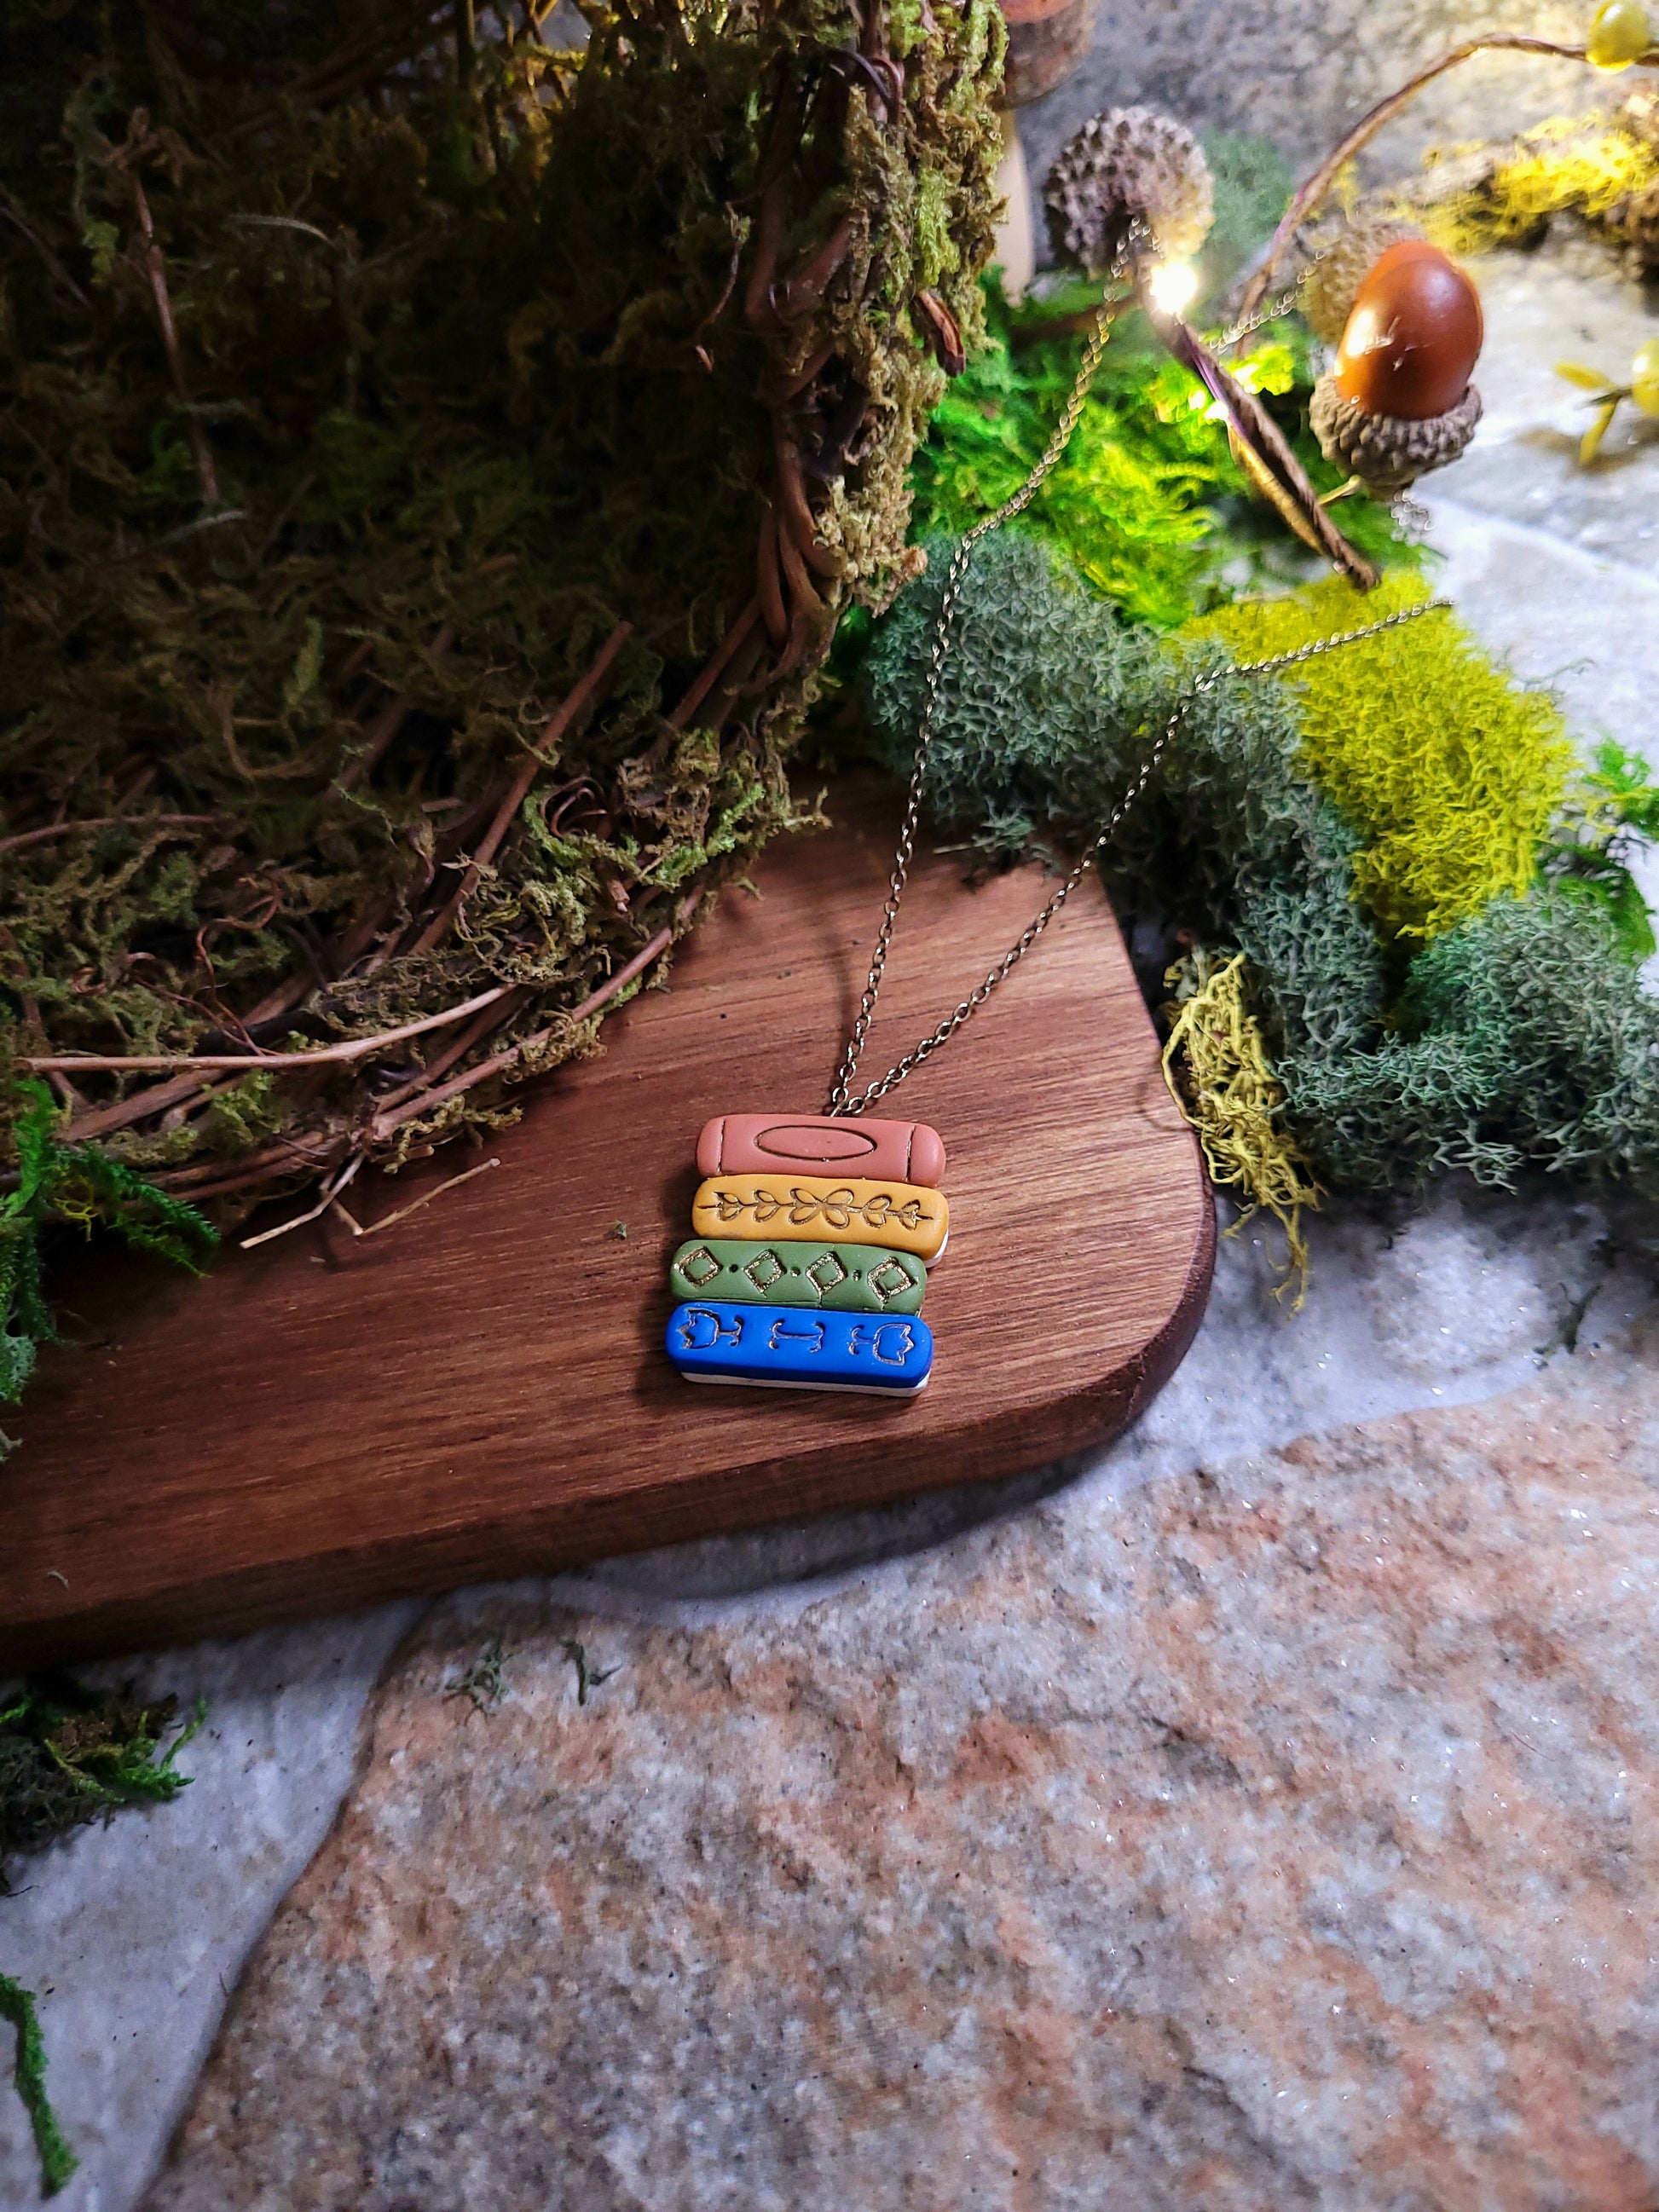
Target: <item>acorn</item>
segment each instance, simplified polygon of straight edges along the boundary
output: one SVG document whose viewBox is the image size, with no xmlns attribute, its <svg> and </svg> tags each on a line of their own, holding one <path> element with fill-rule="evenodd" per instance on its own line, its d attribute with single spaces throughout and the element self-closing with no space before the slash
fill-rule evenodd
<svg viewBox="0 0 1659 2212">
<path fill-rule="evenodd" d="M 1418 477 L 1460 457 L 1472 437 L 1481 414 L 1480 398 L 1469 380 L 1484 338 L 1480 295 L 1468 278 L 1445 254 L 1425 240 L 1413 238 L 1391 245 L 1378 257 L 1354 295 L 1334 370 L 1315 386 L 1311 424 L 1328 459 L 1384 495 L 1403 490 Z"/>
</svg>

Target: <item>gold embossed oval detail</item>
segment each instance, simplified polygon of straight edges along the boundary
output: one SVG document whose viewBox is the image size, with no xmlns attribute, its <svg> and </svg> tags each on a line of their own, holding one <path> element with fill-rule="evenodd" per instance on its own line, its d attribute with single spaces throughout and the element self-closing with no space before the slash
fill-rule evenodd
<svg viewBox="0 0 1659 2212">
<path fill-rule="evenodd" d="M 939 1256 L 949 1231 L 949 1205 L 939 1190 L 905 1183 L 767 1174 L 711 1176 L 700 1186 L 692 1206 L 692 1227 L 701 1237 L 746 1237 L 760 1231 L 766 1239 L 867 1243 L 908 1253 L 929 1263 Z"/>
<path fill-rule="evenodd" d="M 787 1167 L 802 1161 L 822 1163 L 826 1168 L 839 1169 L 867 1161 L 878 1148 L 876 1139 L 850 1122 L 825 1121 L 823 1124 L 780 1122 L 757 1133 L 752 1140 L 757 1150 Z"/>
</svg>

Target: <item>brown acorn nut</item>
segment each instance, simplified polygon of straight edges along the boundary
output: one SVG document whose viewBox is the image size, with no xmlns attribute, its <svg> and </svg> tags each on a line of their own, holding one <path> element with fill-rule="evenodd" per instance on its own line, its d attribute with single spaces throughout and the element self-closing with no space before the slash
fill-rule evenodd
<svg viewBox="0 0 1659 2212">
<path fill-rule="evenodd" d="M 1382 255 L 1391 246 L 1423 238 L 1422 232 L 1405 217 L 1373 214 L 1350 221 L 1304 273 L 1298 287 L 1298 307 L 1316 335 L 1332 346 L 1340 344 L 1359 289 Z"/>
<path fill-rule="evenodd" d="M 1445 415 L 1463 401 L 1484 336 L 1481 307 L 1474 286 L 1445 254 L 1425 240 L 1407 240 L 1383 251 L 1355 295 L 1337 358 L 1334 380 L 1342 397 L 1369 415 L 1421 422 Z"/>
</svg>

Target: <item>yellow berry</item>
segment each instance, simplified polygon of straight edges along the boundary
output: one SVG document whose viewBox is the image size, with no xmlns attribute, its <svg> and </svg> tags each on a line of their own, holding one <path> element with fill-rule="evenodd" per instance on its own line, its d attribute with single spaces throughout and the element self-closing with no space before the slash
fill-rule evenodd
<svg viewBox="0 0 1659 2212">
<path fill-rule="evenodd" d="M 1659 417 L 1659 339 L 1650 339 L 1638 349 L 1632 361 L 1631 376 L 1632 396 L 1638 407 L 1649 416 Z"/>
<path fill-rule="evenodd" d="M 1624 70 L 1640 59 L 1654 40 L 1647 9 L 1642 0 L 1604 0 L 1592 20 L 1587 43 L 1588 59 L 1598 68 L 1611 73 Z"/>
</svg>

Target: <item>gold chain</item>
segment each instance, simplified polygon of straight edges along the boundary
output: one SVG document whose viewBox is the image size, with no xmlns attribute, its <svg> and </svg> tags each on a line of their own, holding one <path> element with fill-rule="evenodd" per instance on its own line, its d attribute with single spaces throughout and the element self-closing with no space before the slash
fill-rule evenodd
<svg viewBox="0 0 1659 2212">
<path fill-rule="evenodd" d="M 1366 625 L 1258 662 L 1214 670 L 1194 679 L 1175 708 L 1128 788 L 1063 882 L 1015 943 L 964 1000 L 883 1076 L 854 1097 L 852 1089 L 877 1004 L 895 926 L 914 855 L 926 769 L 935 735 L 939 689 L 955 608 L 973 550 L 981 539 L 1022 512 L 1062 457 L 1081 414 L 1108 339 L 1115 299 L 1097 310 L 1067 404 L 1041 459 L 1019 488 L 999 509 L 974 526 L 960 540 L 947 570 L 927 674 L 916 751 L 887 896 L 864 991 L 824 1111 L 829 1116 L 855 1115 L 898 1085 L 967 1023 L 1024 957 L 1065 904 L 1140 796 L 1178 731 L 1193 701 L 1226 678 L 1262 676 L 1290 668 L 1325 653 L 1381 635 L 1433 611 L 1449 611 L 1449 601 L 1437 598 Z"/>
</svg>

